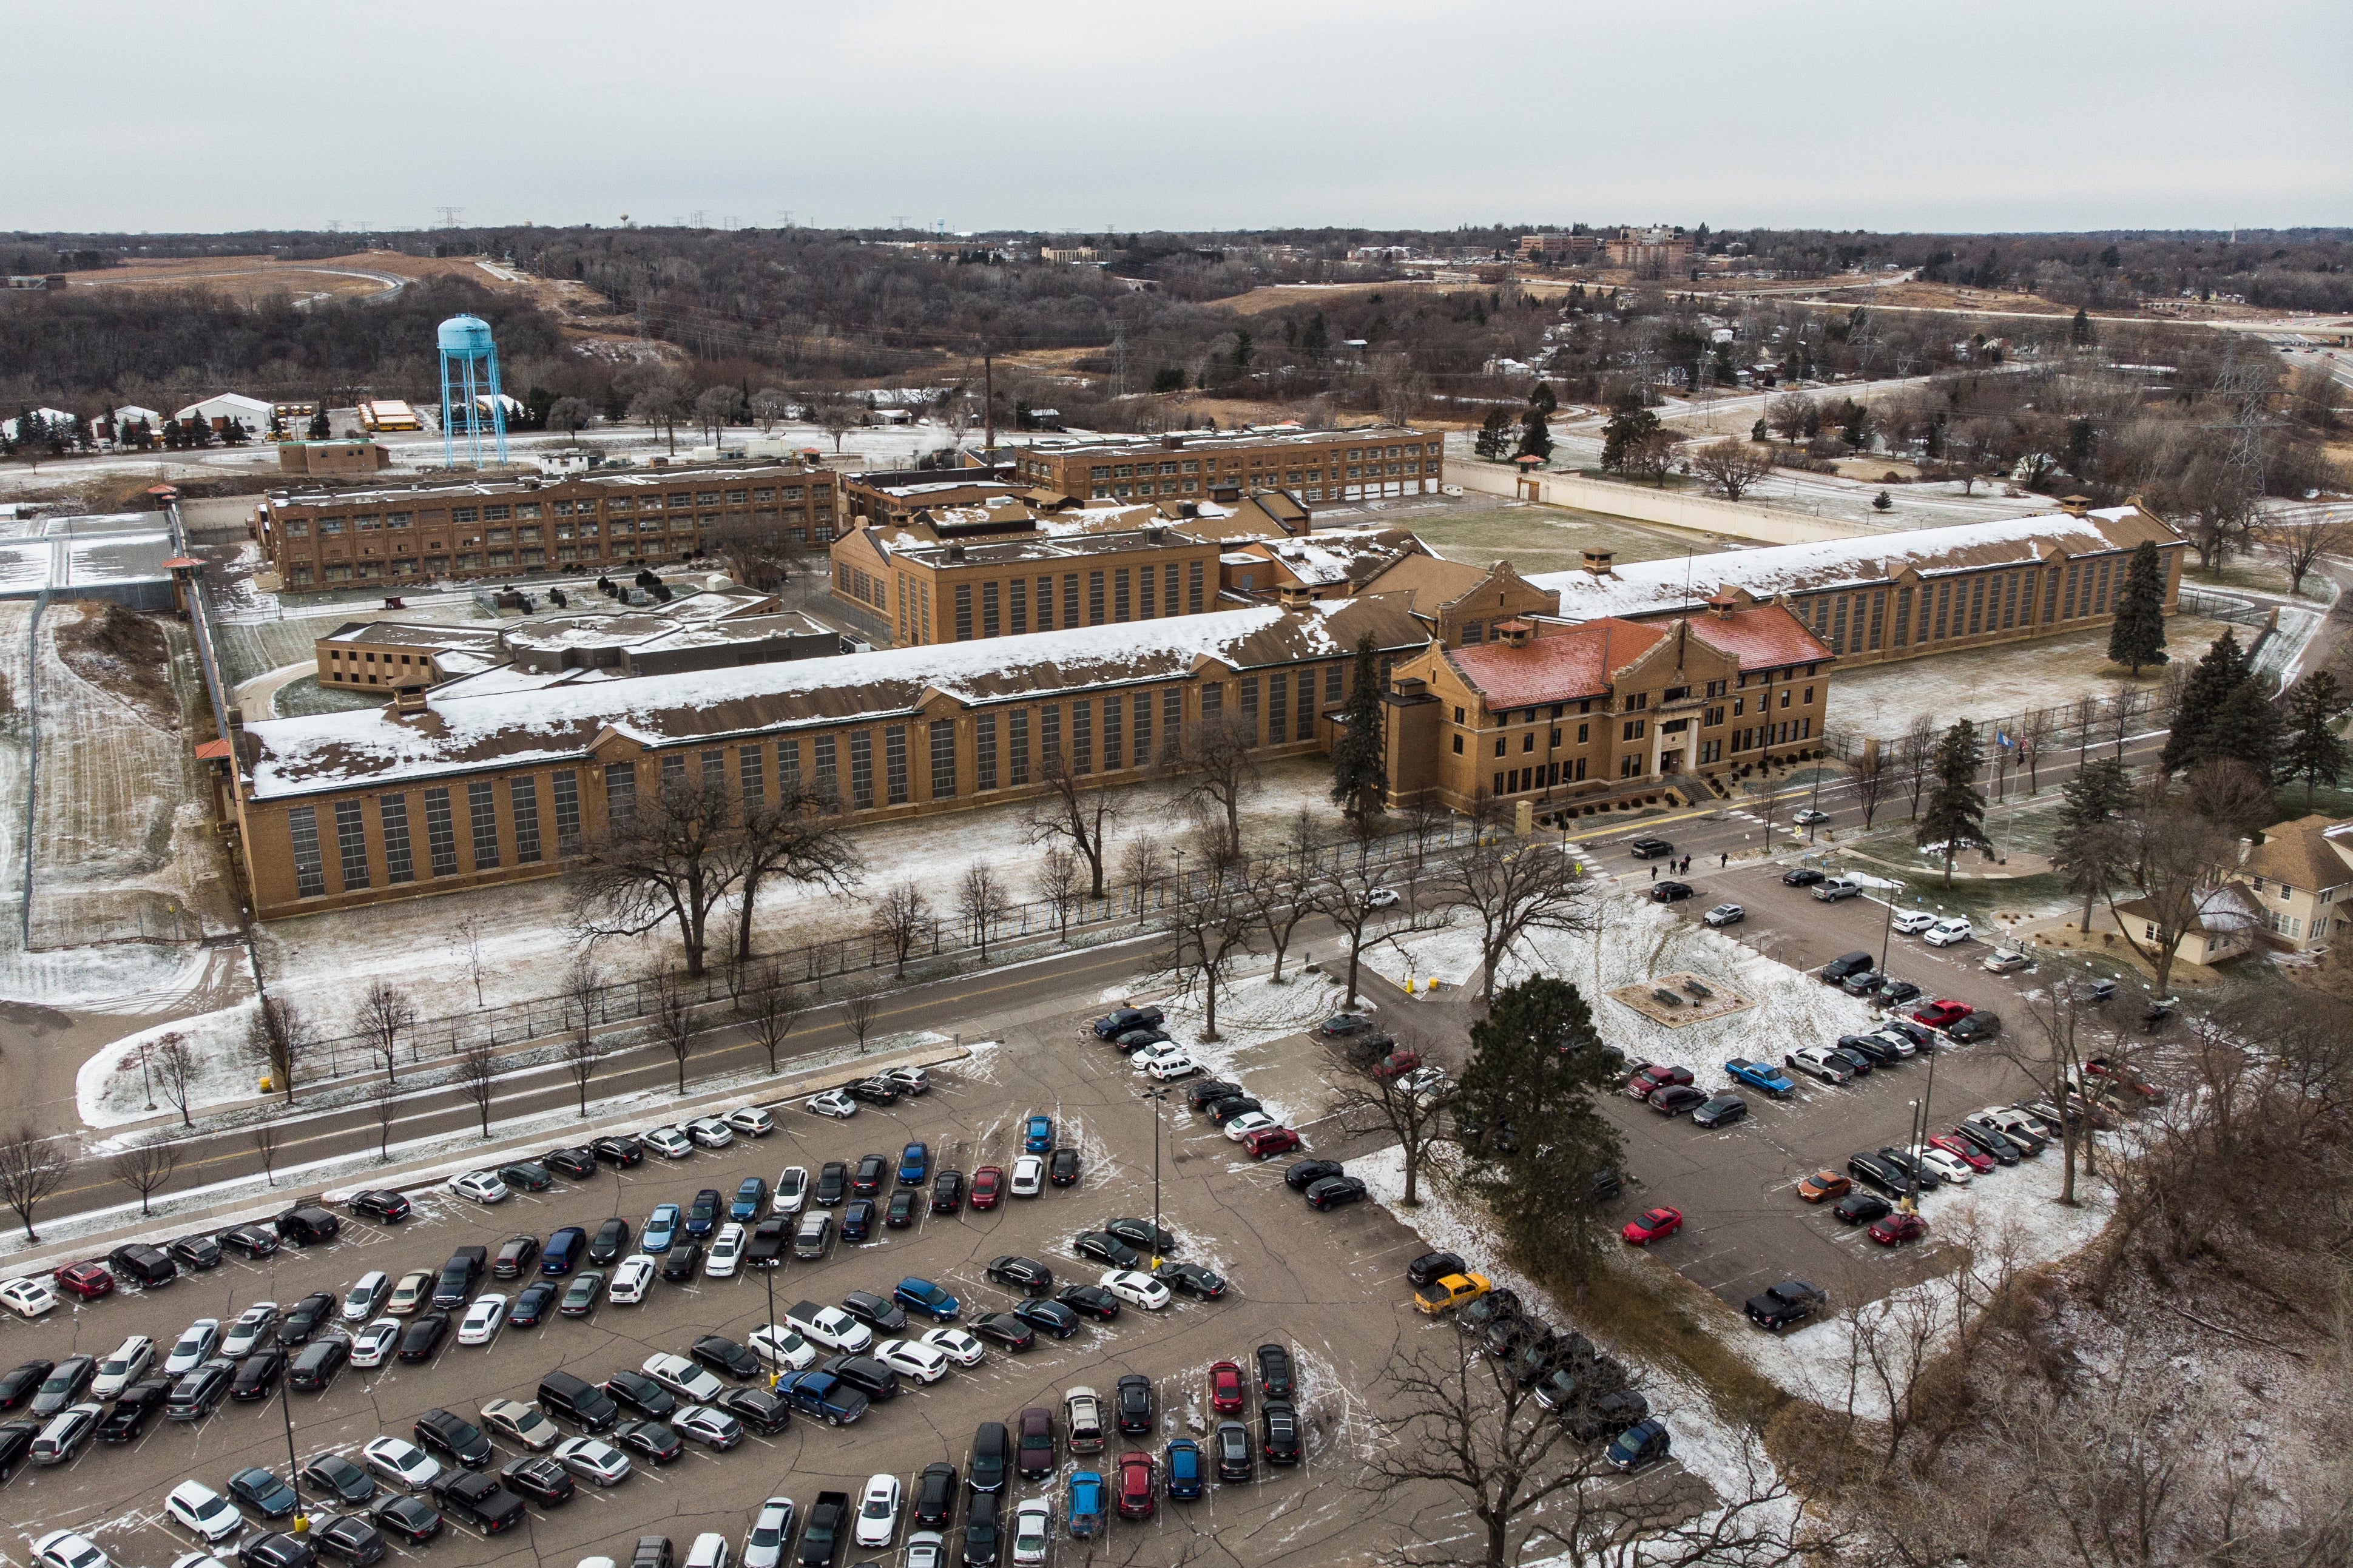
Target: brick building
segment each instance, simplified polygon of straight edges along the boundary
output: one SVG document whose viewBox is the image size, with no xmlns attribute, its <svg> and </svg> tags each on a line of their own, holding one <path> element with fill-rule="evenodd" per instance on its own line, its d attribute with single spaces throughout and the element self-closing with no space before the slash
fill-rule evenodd
<svg viewBox="0 0 2353 1568">
<path fill-rule="evenodd" d="M 1578 624 L 1508 619 L 1487 640 L 1461 647 L 1435 642 L 1397 666 L 1385 700 L 1387 764 L 1392 805 L 1430 799 L 1461 810 L 1483 799 L 1569 805 L 1638 784 L 1725 776 L 1762 762 L 1818 752 L 1832 656 L 1792 614 L 1779 607 L 1723 605 L 1704 614 L 1641 623 L 1608 618 Z"/>
<path fill-rule="evenodd" d="M 700 556 L 714 534 L 739 526 L 777 531 L 818 547 L 830 542 L 840 524 L 838 476 L 813 465 L 750 462 L 693 468 L 601 468 L 575 475 L 371 488 L 343 491 L 274 491 L 259 506 L 254 529 L 271 567 L 289 592 L 361 584 L 402 584 L 442 578 L 499 578 L 532 574 L 582 574 L 619 568 L 664 567 Z"/>
<path fill-rule="evenodd" d="M 784 789 L 818 788 L 838 799 L 853 822 L 953 810 L 1040 794 L 1050 756 L 1092 786 L 1139 779 L 1176 736 L 1209 715 L 1243 722 L 1263 758 L 1322 750 L 1361 636 L 1391 659 L 1411 657 L 1423 634 L 1398 600 L 1372 597 L 1188 616 L 1125 626 L 1034 633 L 982 648 L 938 645 L 681 674 L 595 679 L 503 667 L 380 708 L 248 724 L 232 713 L 228 740 L 215 745 L 257 914 L 265 919 L 557 874 L 619 806 L 682 776 L 717 783 L 747 799 L 779 800 Z"/>
<path fill-rule="evenodd" d="M 1393 426 L 1332 431 L 1308 431 L 1287 427 L 1251 427 L 1229 433 L 1190 433 L 1158 436 L 1096 436 L 1036 442 L 1016 453 L 1016 475 L 1029 484 L 1089 499 L 1238 499 L 1248 490 L 1284 489 L 1308 503 L 1436 493 L 1442 479 L 1442 440 L 1438 434 Z"/>
</svg>

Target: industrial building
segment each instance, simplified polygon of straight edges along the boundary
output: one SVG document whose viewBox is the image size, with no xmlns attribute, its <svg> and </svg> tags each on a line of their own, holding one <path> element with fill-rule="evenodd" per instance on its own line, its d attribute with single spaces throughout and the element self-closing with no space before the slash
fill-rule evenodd
<svg viewBox="0 0 2353 1568">
<path fill-rule="evenodd" d="M 1016 475 L 1033 487 L 1091 499 L 1238 500 L 1246 491 L 1286 489 L 1310 504 L 1436 493 L 1442 479 L 1442 440 L 1437 433 L 1390 426 L 1326 431 L 1253 426 L 1229 433 L 1175 433 L 1158 436 L 1090 436 L 1038 441 L 1018 452 Z"/>
</svg>

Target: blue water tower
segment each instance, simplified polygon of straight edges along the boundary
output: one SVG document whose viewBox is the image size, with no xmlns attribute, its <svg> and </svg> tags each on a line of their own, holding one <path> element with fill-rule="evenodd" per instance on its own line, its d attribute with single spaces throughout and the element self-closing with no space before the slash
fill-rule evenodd
<svg viewBox="0 0 2353 1568">
<path fill-rule="evenodd" d="M 487 404 L 487 421 L 494 436 L 496 460 L 502 465 L 507 461 L 506 430 L 496 350 L 491 326 L 478 316 L 459 315 L 442 321 L 438 330 L 441 385 L 441 416 L 446 465 L 457 462 L 456 436 L 461 428 L 465 434 L 467 460 L 479 468 L 483 459 L 482 435 Z"/>
</svg>

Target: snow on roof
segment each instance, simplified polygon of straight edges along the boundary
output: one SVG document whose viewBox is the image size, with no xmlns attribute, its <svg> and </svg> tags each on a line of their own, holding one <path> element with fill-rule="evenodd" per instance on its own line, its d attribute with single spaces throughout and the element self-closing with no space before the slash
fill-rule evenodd
<svg viewBox="0 0 2353 1568">
<path fill-rule="evenodd" d="M 1926 577 L 1947 572 L 2040 562 L 2055 550 L 2074 555 L 2132 548 L 2146 538 L 2162 544 L 2179 540 L 2169 527 L 2129 504 L 2077 516 L 2057 512 L 1996 521 L 1912 530 L 1847 540 L 1820 542 L 1629 563 L 1603 576 L 1575 569 L 1530 576 L 1531 584 L 1560 593 L 1560 616 L 1572 619 L 1652 613 L 1700 603 L 1725 586 L 1736 587 L 1759 599 L 1887 581 L 1907 568 Z"/>
<path fill-rule="evenodd" d="M 1604 619 L 1549 631 L 1519 646 L 1491 642 L 1444 650 L 1444 656 L 1494 711 L 1589 698 L 1607 691 L 1611 672 L 1670 635 L 1665 626 Z"/>
<path fill-rule="evenodd" d="M 559 759 L 580 760 L 607 727 L 650 747 L 908 714 L 934 689 L 975 705 L 1187 675 L 1203 657 L 1242 669 L 1348 656 L 1366 632 L 1384 649 L 1419 648 L 1426 639 L 1398 597 L 1364 596 L 1316 603 L 1294 610 L 1261 606 L 1163 619 L 668 675 L 550 680 L 495 669 L 436 690 L 424 716 L 400 716 L 380 708 L 248 724 L 250 797 L 264 799 Z"/>
</svg>

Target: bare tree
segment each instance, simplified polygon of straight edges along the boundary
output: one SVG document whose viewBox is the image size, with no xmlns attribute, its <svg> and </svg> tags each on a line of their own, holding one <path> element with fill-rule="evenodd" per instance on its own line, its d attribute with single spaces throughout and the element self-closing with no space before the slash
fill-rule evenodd
<svg viewBox="0 0 2353 1568">
<path fill-rule="evenodd" d="M 915 882 L 908 879 L 890 888 L 869 903 L 869 932 L 881 941 L 894 959 L 896 976 L 903 978 L 908 960 L 934 927 L 930 901 Z"/>
<path fill-rule="evenodd" d="M 1109 791 L 1085 789 L 1087 776 L 1074 772 L 1067 759 L 1056 752 L 1042 757 L 1038 776 L 1048 791 L 1032 801 L 1025 822 L 1030 844 L 1062 844 L 1083 862 L 1090 877 L 1090 897 L 1099 900 L 1104 897 L 1104 870 L 1110 829 L 1116 825 L 1117 810 Z"/>
<path fill-rule="evenodd" d="M 2257 538 L 2291 574 L 2291 595 L 2300 596 L 2303 581 L 2323 557 L 2342 552 L 2348 543 L 2353 543 L 2353 527 L 2337 517 L 2324 516 L 2310 522 L 2273 524 L 2257 531 Z"/>
<path fill-rule="evenodd" d="M 267 994 L 258 1002 L 248 1020 L 247 1046 L 248 1056 L 267 1073 L 270 1088 L 283 1094 L 290 1106 L 293 1101 L 297 1071 L 308 1064 L 316 1038 L 307 1016 L 293 1002 Z"/>
<path fill-rule="evenodd" d="M 1392 940 L 1401 932 L 1430 929 L 1439 921 L 1440 911 L 1421 912 L 1411 896 L 1399 897 L 1385 881 L 1392 868 L 1376 868 L 1362 857 L 1346 857 L 1318 870 L 1307 891 L 1312 907 L 1336 928 L 1347 949 L 1343 1009 L 1356 1005 L 1363 951 L 1376 940 Z M 1410 880 L 1422 857 L 1410 856 L 1406 869 Z"/>
<path fill-rule="evenodd" d="M 1587 932 L 1597 928 L 1575 860 L 1556 844 L 1511 838 L 1507 834 L 1481 831 L 1445 876 L 1447 901 L 1468 910 L 1479 928 L 1482 962 L 1482 1003 L 1492 1005 L 1500 964 L 1513 945 L 1531 931 Z"/>
<path fill-rule="evenodd" d="M 483 984 L 485 970 L 481 941 L 486 931 L 480 914 L 469 914 L 454 922 L 445 936 L 445 942 L 458 963 L 470 978 L 476 994 L 478 1008 L 483 1005 Z"/>
<path fill-rule="evenodd" d="M 375 1114 L 379 1129 L 379 1161 L 389 1162 L 389 1134 L 396 1120 L 400 1093 L 396 1084 L 387 1080 L 374 1085 L 371 1103 Z"/>
<path fill-rule="evenodd" d="M 1310 810 L 1303 805 L 1293 822 L 1286 853 L 1268 859 L 1244 872 L 1244 894 L 1258 922 L 1268 937 L 1276 959 L 1269 984 L 1282 984 L 1282 968 L 1290 942 L 1299 925 L 1315 907 L 1313 897 L 1323 836 Z"/>
<path fill-rule="evenodd" d="M 840 452 L 842 440 L 849 430 L 857 426 L 860 422 L 851 408 L 839 398 L 828 398 L 819 404 L 816 411 L 816 421 L 835 441 L 837 455 Z"/>
<path fill-rule="evenodd" d="M 1916 1415 L 1915 1394 L 1938 1349 L 1948 1319 L 1941 1292 L 1900 1292 L 1858 1308 L 1852 1315 L 1850 1347 L 1848 1412 L 1851 1421 L 1855 1405 L 1854 1384 L 1871 1387 L 1885 1408 L 1883 1467 L 1892 1468 Z"/>
<path fill-rule="evenodd" d="M 778 802 L 745 805 L 733 849 L 736 865 L 738 911 L 737 955 L 747 961 L 753 952 L 753 922 L 759 894 L 769 880 L 780 879 L 796 889 L 820 888 L 839 894 L 863 879 L 864 862 L 844 830 L 839 802 L 828 791 L 805 787 L 784 791 Z"/>
<path fill-rule="evenodd" d="M 2121 761 L 2136 719 L 2147 711 L 2150 694 L 2139 689 L 2120 682 L 2111 692 L 2107 700 L 2109 726 L 2113 732 L 2114 757 Z"/>
<path fill-rule="evenodd" d="M 807 1006 L 798 992 L 785 980 L 780 965 L 769 964 L 755 977 L 745 1000 L 740 1003 L 737 1010 L 748 1021 L 754 1037 L 764 1048 L 770 1076 L 776 1076 L 780 1050 Z"/>
<path fill-rule="evenodd" d="M 1851 783 L 1864 830 L 1869 830 L 1883 797 L 1894 780 L 1883 747 L 1866 743 L 1851 761 Z"/>
<path fill-rule="evenodd" d="M 991 929 L 1006 919 L 1012 906 L 1008 889 L 993 866 L 986 861 L 975 860 L 958 880 L 955 900 L 955 913 L 968 924 L 976 941 L 982 964 L 987 963 L 987 946 Z"/>
<path fill-rule="evenodd" d="M 155 1083 L 167 1100 L 182 1114 L 184 1127 L 193 1127 L 191 1110 L 199 1072 L 199 1062 L 186 1034 L 174 1029 L 160 1037 L 153 1045 L 151 1055 L 151 1068 Z"/>
<path fill-rule="evenodd" d="M 789 392 L 775 387 L 764 387 L 754 393 L 750 401 L 750 412 L 764 434 L 771 432 L 777 422 L 788 417 L 796 403 Z"/>
<path fill-rule="evenodd" d="M 283 1128 L 274 1118 L 265 1115 L 263 1119 L 254 1124 L 249 1132 L 250 1141 L 264 1166 L 266 1185 L 274 1188 L 274 1161 L 282 1139 Z"/>
<path fill-rule="evenodd" d="M 675 457 L 675 433 L 677 425 L 691 416 L 691 409 L 685 381 L 674 372 L 660 366 L 647 384 L 632 397 L 627 408 L 629 419 L 662 429 L 667 437 L 670 456 Z"/>
<path fill-rule="evenodd" d="M 2043 747 L 2054 739 L 2058 727 L 2056 712 L 2049 708 L 2035 708 L 2021 715 L 2020 730 L 2020 744 L 2030 778 L 2030 798 L 2039 792 L 2039 763 Z"/>
<path fill-rule="evenodd" d="M 491 1112 L 495 1097 L 499 1063 L 494 1047 L 487 1042 L 480 1041 L 469 1045 L 459 1056 L 455 1080 L 464 1094 L 476 1105 L 484 1139 L 491 1137 Z"/>
<path fill-rule="evenodd" d="M 566 1035 L 564 1047 L 564 1058 L 567 1071 L 575 1078 L 581 1117 L 587 1117 L 587 1089 L 601 1054 L 601 1045 L 596 1031 L 596 1015 L 603 997 L 603 985 L 591 953 L 577 952 L 565 973 L 562 992 Z"/>
<path fill-rule="evenodd" d="M 2078 762 L 2079 773 L 2087 762 L 2088 749 L 2094 726 L 2098 723 L 2101 710 L 2101 700 L 2097 695 L 2087 691 L 2080 694 L 2069 707 L 2069 720 L 2078 736 Z"/>
<path fill-rule="evenodd" d="M 1168 963 L 1185 994 L 1199 993 L 1205 1011 L 1201 1040 L 1212 1043 L 1221 1037 L 1216 1026 L 1217 1005 L 1232 965 L 1245 947 L 1256 919 L 1240 879 L 1213 874 L 1179 888 L 1156 920 L 1170 942 Z"/>
<path fill-rule="evenodd" d="M 1134 890 L 1135 912 L 1140 918 L 1150 906 L 1152 896 L 1167 874 L 1167 867 L 1157 838 L 1147 833 L 1130 834 L 1123 842 L 1119 861 L 1119 879 Z"/>
<path fill-rule="evenodd" d="M 1921 713 L 1913 718 L 1895 744 L 1895 765 L 1900 780 L 1909 795 L 1910 816 L 1916 819 L 1941 733 L 1932 715 Z"/>
<path fill-rule="evenodd" d="M 2174 795 L 2168 781 L 2160 776 L 2152 781 L 2124 821 L 2141 891 L 2128 916 L 2118 909 L 2113 889 L 2106 897 L 2110 911 L 2126 942 L 2152 968 L 2155 994 L 2161 997 L 2168 994 L 2172 966 L 2188 934 L 2201 925 L 2221 870 L 2235 862 L 2236 836 L 2231 828 L 2202 816 Z"/>
<path fill-rule="evenodd" d="M 1054 914 L 1061 938 L 1067 942 L 1071 918 L 1082 901 L 1082 872 L 1080 858 L 1060 844 L 1050 844 L 1039 858 L 1033 881 L 1040 897 L 1049 904 Z"/>
<path fill-rule="evenodd" d="M 384 1063 L 388 1082 L 396 1082 L 396 1052 L 403 1034 L 414 1032 L 418 1012 L 403 991 L 383 980 L 372 982 L 353 1016 L 353 1032 L 365 1040 L 371 1052 Z"/>
<path fill-rule="evenodd" d="M 37 1207 L 62 1184 L 69 1168 L 54 1139 L 35 1130 L 29 1123 L 22 1123 L 0 1140 L 0 1198 L 16 1213 L 24 1228 L 28 1246 L 40 1241 L 33 1225 Z"/>
<path fill-rule="evenodd" d="M 668 921 L 676 925 L 686 957 L 689 978 L 705 974 L 706 927 L 712 912 L 733 888 L 744 865 L 733 852 L 733 804 L 723 783 L 704 783 L 697 773 L 681 770 L 665 779 L 652 796 L 617 808 L 604 833 L 583 838 L 581 868 L 574 874 L 569 913 L 574 931 L 588 945 L 612 937 L 638 937 Z"/>
<path fill-rule="evenodd" d="M 1400 1147 L 1404 1163 L 1404 1204 L 1418 1206 L 1419 1181 L 1430 1153 L 1446 1140 L 1454 1101 L 1454 1084 L 1443 1079 L 1416 1088 L 1407 1086 L 1404 1074 L 1388 1071 L 1377 1061 L 1341 1077 L 1329 1103 L 1337 1124 L 1351 1139 L 1394 1138 Z M 1398 1032 L 1397 1048 L 1429 1060 L 1427 1043 L 1408 1030 Z"/>
<path fill-rule="evenodd" d="M 177 1168 L 180 1157 L 178 1146 L 168 1132 L 156 1131 L 139 1137 L 111 1157 L 110 1172 L 119 1181 L 140 1194 L 142 1217 L 150 1213 L 150 1196 L 167 1184 Z"/>
<path fill-rule="evenodd" d="M 1242 804 L 1261 786 L 1261 775 L 1254 752 L 1257 742 L 1253 721 L 1238 712 L 1219 710 L 1184 728 L 1171 767 L 1185 782 L 1177 798 L 1184 806 L 1207 822 L 1216 822 L 1222 826 L 1223 841 L 1239 853 L 1240 838 L 1240 816 Z"/>
<path fill-rule="evenodd" d="M 854 1035 L 860 1056 L 867 1053 L 869 1040 L 879 1013 L 879 999 L 871 994 L 860 993 L 849 997 L 843 1004 L 843 1017 Z"/>
<path fill-rule="evenodd" d="M 714 383 L 698 394 L 693 404 L 693 412 L 699 428 L 717 444 L 728 425 L 742 416 L 743 395 L 736 387 Z"/>
<path fill-rule="evenodd" d="M 1733 502 L 1771 473 L 1770 455 L 1736 437 L 1727 437 L 1696 448 L 1690 459 L 1692 471 Z"/>
<path fill-rule="evenodd" d="M 647 975 L 647 983 L 652 989 L 651 1023 L 657 1038 L 673 1057 L 677 1073 L 677 1091 L 682 1098 L 686 1092 L 686 1066 L 695 1044 L 691 997 L 678 975 L 666 965 L 659 965 Z"/>
</svg>

